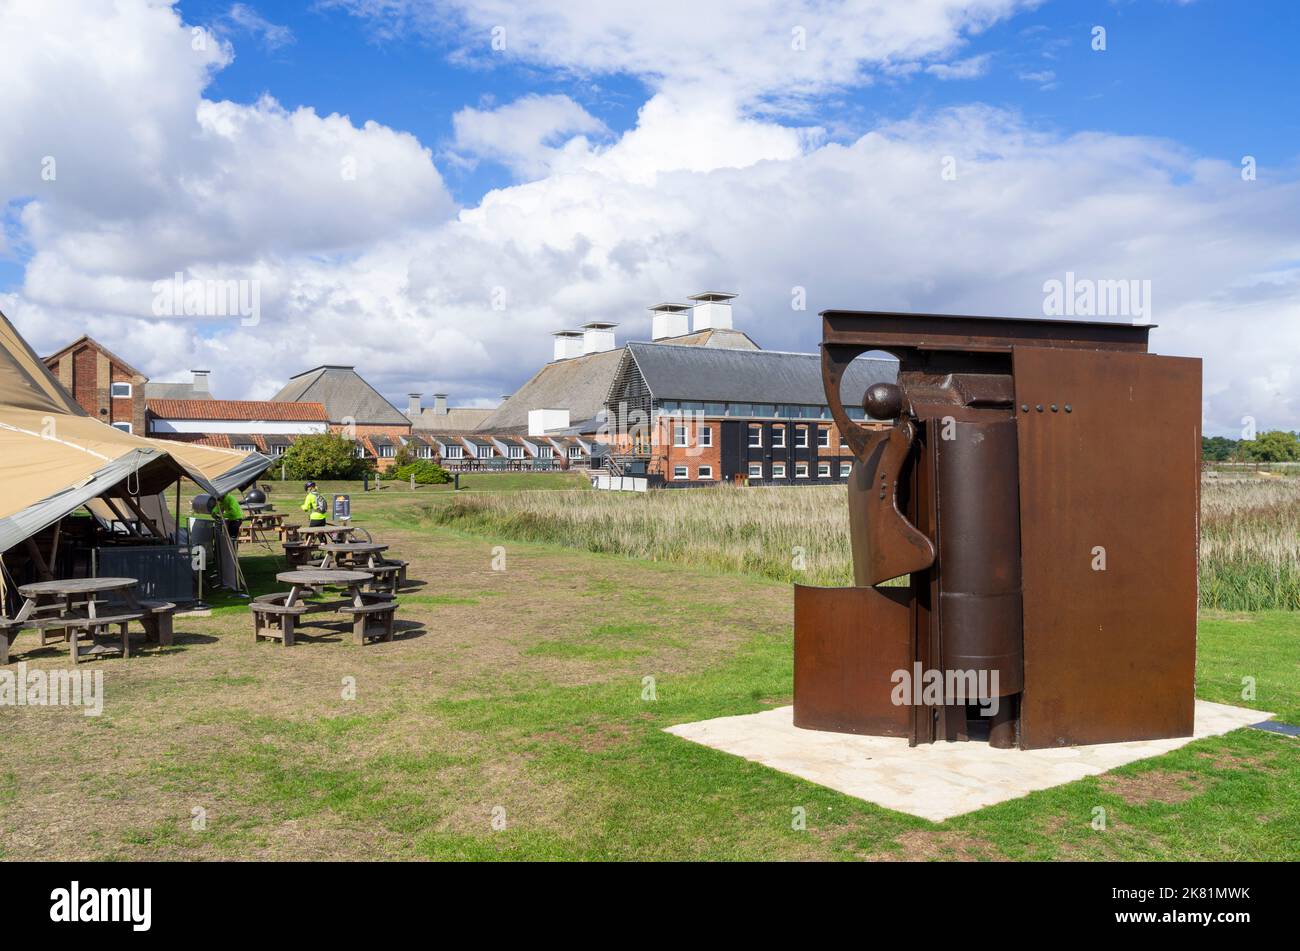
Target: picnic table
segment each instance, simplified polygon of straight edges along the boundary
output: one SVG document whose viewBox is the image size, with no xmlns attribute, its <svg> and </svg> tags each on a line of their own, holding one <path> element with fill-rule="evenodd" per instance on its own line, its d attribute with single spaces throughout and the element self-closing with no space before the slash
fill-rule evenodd
<svg viewBox="0 0 1300 951">
<path fill-rule="evenodd" d="M 122 577 L 102 577 L 45 581 L 19 586 L 18 592 L 27 600 L 12 620 L 0 621 L 0 663 L 7 663 L 11 639 L 26 625 L 41 630 L 42 645 L 49 630 L 63 630 L 70 642 L 72 659 L 76 664 L 82 657 L 78 638 L 84 630 L 96 643 L 85 653 L 91 656 L 120 650 L 124 657 L 130 657 L 127 624 L 131 621 L 144 620 L 150 609 L 136 598 L 137 579 Z M 102 643 L 99 639 L 113 624 L 121 627 L 121 647 Z M 103 599 L 96 596 L 114 594 L 121 598 L 121 605 L 110 606 L 108 614 L 100 614 L 99 607 Z M 55 599 L 54 603 L 40 604 L 42 598 Z M 77 609 L 84 606 L 84 614 Z"/>
<path fill-rule="evenodd" d="M 274 531 L 280 541 L 287 540 L 287 533 L 285 523 L 285 514 L 267 511 L 253 511 L 248 513 L 240 535 L 247 534 L 244 540 L 255 542 L 266 539 L 264 538 Z M 262 539 L 258 538 L 261 534 Z"/>
<path fill-rule="evenodd" d="M 313 544 L 320 543 L 324 538 L 337 542 L 346 542 L 351 536 L 355 529 L 350 526 L 331 525 L 327 524 L 319 526 L 309 526 L 298 529 L 298 534 L 305 540 Z"/>
<path fill-rule="evenodd" d="M 392 640 L 397 603 L 391 595 L 365 594 L 361 587 L 372 580 L 373 571 L 315 568 L 305 568 L 276 574 L 277 580 L 290 585 L 289 593 L 261 596 L 249 606 L 253 616 L 255 641 L 263 637 L 279 638 L 285 646 L 292 646 L 296 621 L 303 613 L 336 610 L 352 616 L 354 637 L 357 644 L 363 644 L 368 636 Z M 326 586 L 347 588 L 349 598 L 339 602 L 309 605 L 300 601 L 302 590 Z"/>
<path fill-rule="evenodd" d="M 321 568 L 330 569 L 339 566 L 350 566 L 356 564 L 357 559 L 364 556 L 366 560 L 366 568 L 377 568 L 381 560 L 376 557 L 390 546 L 376 543 L 350 542 L 326 542 L 319 547 L 325 553 Z"/>
<path fill-rule="evenodd" d="M 361 607 L 364 603 L 362 595 L 362 586 L 370 581 L 372 576 L 368 571 L 342 569 L 304 568 L 277 574 L 277 580 L 290 585 L 290 590 L 285 599 L 285 606 L 292 607 L 296 605 L 304 587 L 311 588 L 323 586 L 346 587 L 354 607 Z"/>
</svg>

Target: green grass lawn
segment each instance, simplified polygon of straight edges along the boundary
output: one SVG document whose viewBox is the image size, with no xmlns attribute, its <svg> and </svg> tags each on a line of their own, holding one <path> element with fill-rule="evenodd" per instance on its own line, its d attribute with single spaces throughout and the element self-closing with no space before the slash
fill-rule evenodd
<svg viewBox="0 0 1300 951">
<path fill-rule="evenodd" d="M 500 858 L 505 859 L 1290 859 L 1300 854 L 1300 747 L 1294 739 L 1247 730 L 1195 742 L 1175 752 L 939 823 L 893 812 L 662 732 L 674 724 L 789 704 L 792 669 L 789 586 L 755 577 L 470 535 L 424 524 L 398 489 L 353 496 L 355 517 L 407 559 L 424 586 L 401 596 L 402 631 L 393 643 L 355 647 L 341 629 L 312 626 L 294 649 L 254 640 L 244 604 L 220 599 L 211 617 L 178 619 L 176 647 L 94 663 L 106 676 L 104 716 L 51 708 L 4 709 L 5 761 L 0 767 L 0 856 L 12 859 Z M 1300 724 L 1300 614 L 1207 615 L 1200 630 L 1197 694 L 1208 699 L 1269 710 Z M 29 631 L 15 643 L 15 658 L 46 669 L 67 666 L 62 646 L 38 649 Z M 266 553 L 244 560 L 255 593 L 270 587 L 279 562 Z M 1255 678 L 1255 700 L 1241 699 L 1243 677 Z M 496 545 L 505 548 L 505 571 L 492 570 Z M 806 810 L 807 829 L 792 829 L 794 809 Z M 1097 805 L 1107 812 L 1106 830 L 1092 828 Z"/>
</svg>

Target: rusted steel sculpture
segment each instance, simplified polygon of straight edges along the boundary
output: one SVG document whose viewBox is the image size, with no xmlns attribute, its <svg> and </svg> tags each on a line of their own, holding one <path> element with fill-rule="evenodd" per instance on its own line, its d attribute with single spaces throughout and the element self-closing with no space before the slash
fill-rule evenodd
<svg viewBox="0 0 1300 951">
<path fill-rule="evenodd" d="M 830 311 L 823 318 L 823 379 L 832 414 L 856 458 L 848 490 L 855 587 L 795 587 L 794 724 L 808 729 L 908 737 L 911 743 L 986 738 L 993 746 L 1029 748 L 1186 736 L 1193 730 L 1201 396 L 1201 360 L 1148 354 L 1149 325 Z M 871 418 L 894 421 L 889 429 L 874 432 L 848 418 L 838 390 L 851 360 L 869 351 L 885 351 L 900 360 L 897 384 L 877 384 L 866 391 L 864 407 Z"/>
</svg>

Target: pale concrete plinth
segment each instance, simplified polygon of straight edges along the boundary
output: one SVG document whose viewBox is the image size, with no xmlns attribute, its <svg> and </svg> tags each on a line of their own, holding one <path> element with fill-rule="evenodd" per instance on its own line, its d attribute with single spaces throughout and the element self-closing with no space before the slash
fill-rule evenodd
<svg viewBox="0 0 1300 951">
<path fill-rule="evenodd" d="M 982 742 L 939 743 L 909 748 L 906 739 L 863 736 L 798 729 L 793 726 L 791 705 L 750 715 L 719 718 L 667 728 L 666 732 L 744 758 L 879 805 L 935 821 L 948 818 L 1174 750 L 1196 739 L 1222 734 L 1272 717 L 1270 713 L 1197 700 L 1195 706 L 1195 732 L 1193 737 L 1023 751 L 995 749 Z"/>
</svg>

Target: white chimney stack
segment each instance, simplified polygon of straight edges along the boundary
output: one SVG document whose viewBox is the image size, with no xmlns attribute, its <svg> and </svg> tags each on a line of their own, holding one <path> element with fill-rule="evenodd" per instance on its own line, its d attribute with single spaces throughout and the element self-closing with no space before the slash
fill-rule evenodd
<svg viewBox="0 0 1300 951">
<path fill-rule="evenodd" d="M 650 308 L 652 316 L 652 340 L 657 340 L 684 335 L 690 333 L 690 305 L 675 303 L 661 303 Z"/>
<path fill-rule="evenodd" d="M 433 411 L 434 415 L 446 415 L 448 411 L 447 406 L 447 394 L 443 393 L 434 394 Z"/>
<path fill-rule="evenodd" d="M 554 349 L 553 360 L 558 361 L 582 355 L 583 351 L 584 335 L 582 331 L 562 330 L 551 334 L 554 338 Z"/>
<path fill-rule="evenodd" d="M 421 406 L 420 406 L 422 395 L 421 393 L 408 393 L 408 404 L 406 416 L 410 417 L 414 417 L 419 415 L 421 411 Z"/>
<path fill-rule="evenodd" d="M 196 394 L 201 393 L 205 394 L 209 393 L 209 370 L 192 370 L 193 388 Z"/>
<path fill-rule="evenodd" d="M 693 330 L 697 332 L 709 329 L 733 329 L 731 300 L 738 295 L 724 292 L 705 292 L 689 297 L 695 303 L 693 309 Z"/>
<path fill-rule="evenodd" d="M 614 329 L 618 324 L 598 321 L 592 321 L 583 325 L 582 354 L 588 354 L 609 351 L 615 349 L 615 336 Z"/>
</svg>

